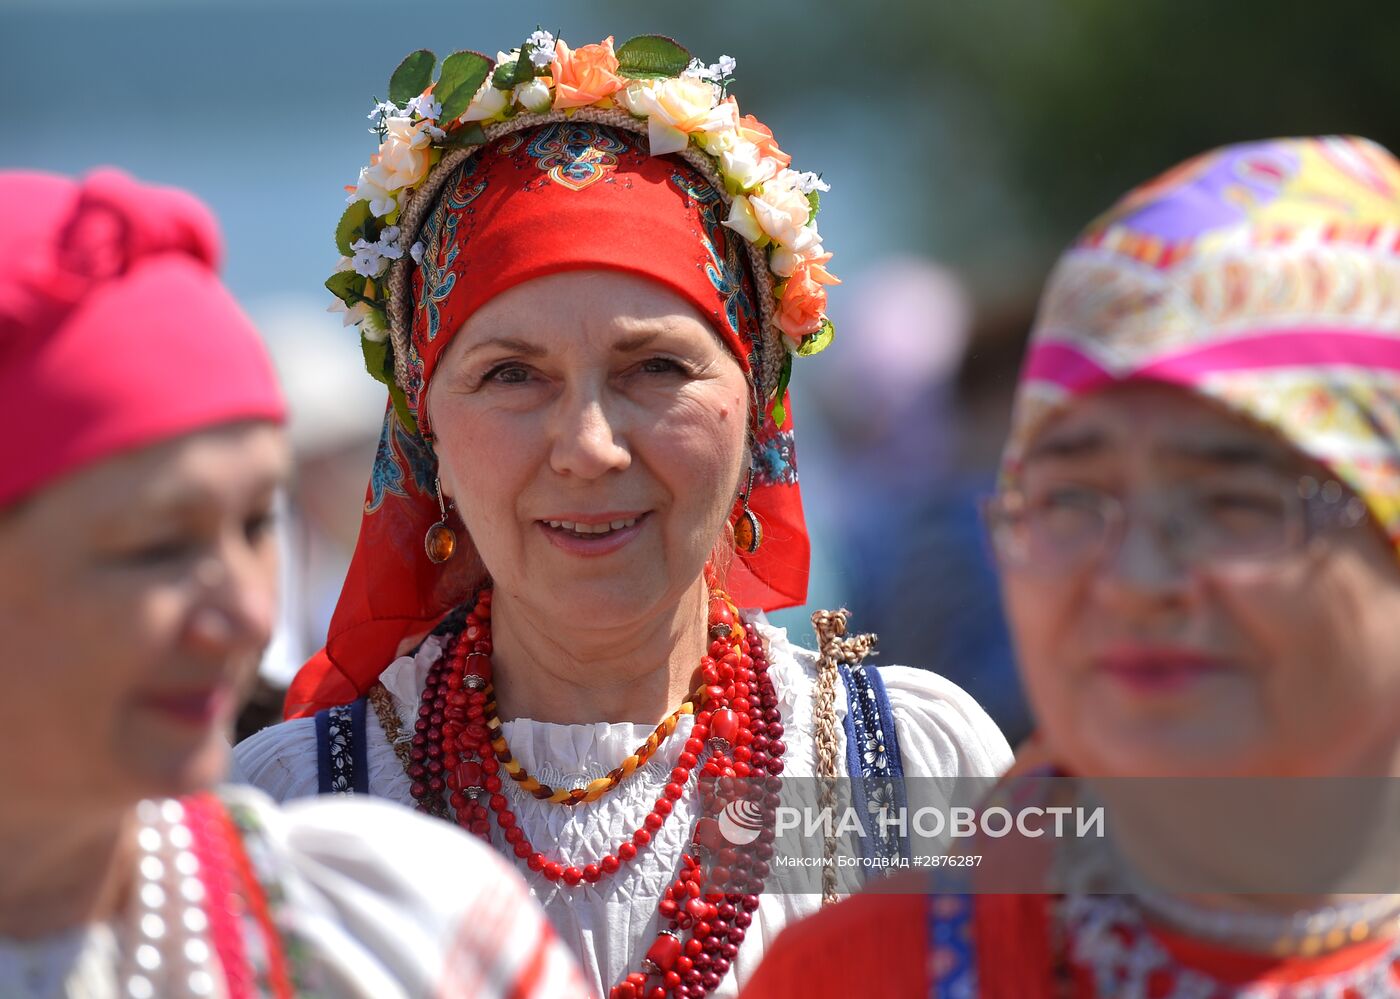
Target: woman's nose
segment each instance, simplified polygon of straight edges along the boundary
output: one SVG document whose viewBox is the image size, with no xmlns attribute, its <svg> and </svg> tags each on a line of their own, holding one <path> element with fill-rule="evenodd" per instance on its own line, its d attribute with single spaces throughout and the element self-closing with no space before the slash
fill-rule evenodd
<svg viewBox="0 0 1400 999">
<path fill-rule="evenodd" d="M 1098 590 L 1103 598 L 1119 612 L 1150 609 L 1182 601 L 1192 589 L 1193 574 L 1184 549 L 1184 540 L 1172 522 L 1162 523 L 1153 517 L 1129 517 L 1117 541 L 1105 553 L 1097 571 Z"/>
<path fill-rule="evenodd" d="M 277 613 L 276 556 L 241 536 L 226 542 L 196 568 L 200 591 L 199 604 L 192 613 L 189 631 L 192 642 L 205 652 L 216 654 L 244 651 L 260 651 L 271 640 Z"/>
<path fill-rule="evenodd" d="M 630 455 L 625 435 L 600 395 L 591 395 L 563 398 L 555 415 L 550 458 L 551 467 L 556 473 L 588 479 L 594 479 L 613 471 L 622 471 L 630 465 Z"/>
</svg>

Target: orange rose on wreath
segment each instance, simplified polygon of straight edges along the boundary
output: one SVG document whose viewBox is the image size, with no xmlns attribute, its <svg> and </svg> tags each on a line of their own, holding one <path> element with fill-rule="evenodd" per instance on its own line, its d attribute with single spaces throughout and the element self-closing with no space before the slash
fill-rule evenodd
<svg viewBox="0 0 1400 999">
<path fill-rule="evenodd" d="M 743 115 L 738 122 L 738 131 L 741 137 L 757 146 L 763 155 L 778 162 L 783 167 L 788 167 L 791 163 L 792 157 L 781 150 L 778 146 L 771 130 L 752 115 Z"/>
<path fill-rule="evenodd" d="M 613 47 L 614 37 L 610 36 L 601 43 L 586 45 L 572 51 L 562 39 L 556 42 L 556 53 L 551 68 L 555 89 L 554 109 L 558 110 L 591 105 L 621 89 L 624 83 L 617 73 L 619 66 Z"/>
<path fill-rule="evenodd" d="M 825 286 L 840 283 L 824 266 L 831 254 L 824 254 L 820 257 L 802 260 L 795 265 L 792 275 L 784 285 L 777 317 L 777 325 L 795 345 L 800 345 L 801 338 L 820 331 L 827 301 Z"/>
</svg>

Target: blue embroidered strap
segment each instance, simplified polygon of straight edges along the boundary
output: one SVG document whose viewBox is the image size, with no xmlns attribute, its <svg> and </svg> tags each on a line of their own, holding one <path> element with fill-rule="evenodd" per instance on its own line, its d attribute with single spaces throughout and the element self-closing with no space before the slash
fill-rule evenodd
<svg viewBox="0 0 1400 999">
<path fill-rule="evenodd" d="M 935 888 L 927 894 L 928 962 L 929 999 L 974 999 L 977 995 L 976 953 L 972 930 L 973 899 L 971 895 L 943 892 Z"/>
<path fill-rule="evenodd" d="M 332 791 L 331 769 L 329 761 L 330 727 L 331 712 L 338 709 L 329 708 L 318 711 L 314 716 L 318 764 L 318 794 L 326 794 Z"/>
<path fill-rule="evenodd" d="M 368 794 L 367 740 L 365 733 L 367 699 L 361 698 L 350 704 L 324 709 L 315 715 L 318 755 L 318 794 Z"/>
<path fill-rule="evenodd" d="M 839 671 L 846 688 L 848 708 L 844 721 L 847 752 L 847 767 L 851 780 L 852 805 L 862 817 L 861 849 L 864 856 L 888 862 L 910 861 L 911 855 L 908 831 L 892 818 L 907 815 L 904 774 L 894 723 L 887 692 L 877 669 L 861 664 L 841 664 Z M 890 823 L 881 821 L 882 813 L 892 812 Z"/>
<path fill-rule="evenodd" d="M 351 704 L 351 740 L 354 775 L 351 783 L 355 793 L 369 794 L 369 776 L 367 756 L 368 740 L 366 734 L 366 714 L 368 706 L 368 697 L 361 697 Z"/>
</svg>

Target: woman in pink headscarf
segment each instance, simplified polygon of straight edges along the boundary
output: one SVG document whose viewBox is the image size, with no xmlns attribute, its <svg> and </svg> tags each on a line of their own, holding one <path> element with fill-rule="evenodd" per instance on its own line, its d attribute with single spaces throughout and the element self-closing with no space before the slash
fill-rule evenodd
<svg viewBox="0 0 1400 999">
<path fill-rule="evenodd" d="M 1074 806 L 1086 784 L 1108 804 L 1107 839 L 1023 840 L 1029 851 L 996 849 L 986 837 L 969 854 L 989 853 L 971 887 L 986 893 L 867 896 L 816 918 L 781 939 L 752 983 L 754 997 L 876 995 L 1104 999 L 1383 997 L 1400 996 L 1400 906 L 1393 788 L 1400 762 L 1400 295 L 1400 162 L 1370 141 L 1330 137 L 1247 143 L 1205 153 L 1133 192 L 1090 226 L 1062 258 L 1046 288 L 1024 369 L 999 491 L 989 510 L 1008 614 L 1040 736 L 993 801 L 1001 807 Z M 1022 879 L 1010 861 L 1030 859 Z"/>
<path fill-rule="evenodd" d="M 7 427 L 0 473 L 0 736 L 0 842 L 0 995 L 44 997 L 260 996 L 583 995 L 573 969 L 519 883 L 495 858 L 451 830 L 371 802 L 331 803 L 282 811 L 251 789 L 215 788 L 227 765 L 227 731 L 273 624 L 276 560 L 269 526 L 273 501 L 288 472 L 281 397 L 256 333 L 217 278 L 218 237 L 208 210 L 184 192 L 146 186 L 114 171 L 98 171 L 81 182 L 41 173 L 0 173 L 0 412 Z M 471 855 L 456 871 L 428 873 L 414 858 L 447 846 Z M 388 849 L 418 844 L 387 864 Z"/>
</svg>

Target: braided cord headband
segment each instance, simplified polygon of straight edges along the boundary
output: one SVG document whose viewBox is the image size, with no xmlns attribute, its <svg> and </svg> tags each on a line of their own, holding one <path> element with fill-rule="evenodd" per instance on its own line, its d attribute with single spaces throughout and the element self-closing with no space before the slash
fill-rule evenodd
<svg viewBox="0 0 1400 999">
<path fill-rule="evenodd" d="M 388 386 L 402 424 L 417 429 L 404 392 L 412 387 L 411 270 L 424 250 L 417 237 L 438 192 L 457 167 L 486 144 L 512 132 L 563 121 L 587 121 L 648 135 L 651 155 L 677 154 L 709 181 L 729 207 L 725 226 L 744 237 L 758 290 L 762 344 L 757 352 L 756 383 L 781 425 L 783 392 L 790 376 L 792 357 L 818 353 L 830 343 L 835 331 L 826 314 L 826 287 L 836 283 L 815 221 L 826 185 L 816 174 L 795 172 L 768 128 L 749 115 L 741 117 L 734 97 L 725 93 L 735 65 L 731 58 L 706 67 L 672 39 L 640 35 L 614 50 L 612 38 L 574 50 L 545 31 L 535 31 L 520 48 L 492 59 L 471 51 L 448 55 L 435 82 L 436 55 L 425 49 L 410 54 L 392 74 L 387 99 L 369 114 L 382 143 L 350 192 L 335 238 L 343 259 L 326 283 L 348 325 L 358 325 L 369 374 Z"/>
</svg>

